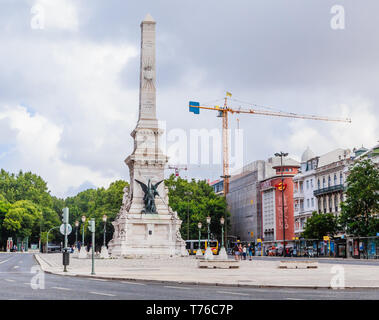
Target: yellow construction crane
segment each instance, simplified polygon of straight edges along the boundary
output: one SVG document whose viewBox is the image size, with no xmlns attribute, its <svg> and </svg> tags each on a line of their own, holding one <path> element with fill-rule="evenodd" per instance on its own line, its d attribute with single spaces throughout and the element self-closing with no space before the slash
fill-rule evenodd
<svg viewBox="0 0 379 320">
<path fill-rule="evenodd" d="M 222 117 L 223 121 L 223 132 L 222 136 L 223 152 L 223 176 L 220 177 L 224 179 L 224 194 L 225 198 L 229 190 L 229 153 L 228 130 L 228 114 L 231 113 L 238 113 L 236 114 L 245 113 L 255 115 L 277 116 L 280 117 L 294 118 L 327 121 L 346 122 L 350 123 L 352 119 L 346 118 L 333 118 L 324 116 L 308 115 L 284 112 L 280 111 L 272 111 L 252 109 L 237 107 L 239 108 L 234 108 L 228 107 L 228 97 L 232 96 L 231 92 L 226 92 L 226 95 L 224 99 L 224 104 L 222 107 L 218 106 L 209 107 L 207 106 L 200 106 L 200 102 L 189 101 L 189 111 L 199 115 L 200 109 L 213 110 L 219 112 L 218 117 Z"/>
</svg>

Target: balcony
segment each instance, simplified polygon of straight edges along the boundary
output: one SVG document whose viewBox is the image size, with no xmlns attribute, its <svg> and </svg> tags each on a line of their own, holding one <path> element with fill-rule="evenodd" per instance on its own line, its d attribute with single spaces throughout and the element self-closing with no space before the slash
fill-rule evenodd
<svg viewBox="0 0 379 320">
<path fill-rule="evenodd" d="M 343 184 L 339 184 L 339 185 L 332 186 L 315 190 L 314 191 L 314 196 L 318 196 L 330 193 L 341 191 L 345 191 L 345 188 Z"/>
<path fill-rule="evenodd" d="M 293 199 L 304 199 L 304 195 L 303 190 L 295 190 L 294 193 L 293 197 L 295 198 Z"/>
</svg>

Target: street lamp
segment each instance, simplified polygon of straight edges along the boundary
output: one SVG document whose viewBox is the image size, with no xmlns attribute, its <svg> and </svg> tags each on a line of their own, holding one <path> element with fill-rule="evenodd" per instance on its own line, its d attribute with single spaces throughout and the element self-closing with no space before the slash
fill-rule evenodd
<svg viewBox="0 0 379 320">
<path fill-rule="evenodd" d="M 213 254 L 210 245 L 210 226 L 211 218 L 209 215 L 206 219 L 207 224 L 208 228 L 207 230 L 208 234 L 207 248 L 206 249 L 205 253 L 204 258 L 209 260 L 212 259 L 213 259 Z"/>
<path fill-rule="evenodd" d="M 107 216 L 104 214 L 102 218 L 102 219 L 104 223 L 104 238 L 103 245 L 105 248 L 106 244 L 106 226 Z"/>
<path fill-rule="evenodd" d="M 222 216 L 220 219 L 220 221 L 222 229 L 222 238 L 221 236 L 222 241 L 221 248 L 225 247 L 224 246 L 224 224 L 225 220 Z"/>
<path fill-rule="evenodd" d="M 200 221 L 198 224 L 199 240 L 198 245 L 198 249 L 196 253 L 197 256 L 202 256 L 201 241 L 201 232 L 202 224 Z"/>
<path fill-rule="evenodd" d="M 77 237 L 78 233 L 79 221 L 76 220 L 75 222 L 76 232 L 76 239 L 75 244 L 76 242 L 76 249 L 78 246 L 78 242 Z"/>
<path fill-rule="evenodd" d="M 217 257 L 221 260 L 227 260 L 228 258 L 227 253 L 224 246 L 224 227 L 225 221 L 224 217 L 221 217 L 220 220 L 220 222 L 222 230 L 222 235 L 221 239 L 222 239 L 221 243 L 221 247 L 219 251 L 219 257 Z"/>
<path fill-rule="evenodd" d="M 189 240 L 189 203 L 190 197 L 192 194 L 192 192 L 188 191 L 187 192 L 186 190 L 185 195 L 187 198 L 187 240 Z"/>
<path fill-rule="evenodd" d="M 210 236 L 210 226 L 211 218 L 209 215 L 206 219 L 208 227 L 208 231 L 207 229 L 208 235 L 208 244 L 209 246 Z"/>
<path fill-rule="evenodd" d="M 283 157 L 289 156 L 288 155 L 288 153 L 285 153 L 281 151 L 280 153 L 275 153 L 276 158 L 277 157 L 280 157 L 281 161 L 281 178 L 282 184 L 281 182 L 282 200 L 282 207 L 283 225 L 283 256 L 285 256 L 285 222 L 284 203 L 284 185 L 283 166 Z"/>
<path fill-rule="evenodd" d="M 83 227 L 82 234 L 82 247 L 84 247 L 84 237 L 85 231 L 84 224 L 85 226 L 86 217 L 83 215 L 81 218 Z"/>
</svg>

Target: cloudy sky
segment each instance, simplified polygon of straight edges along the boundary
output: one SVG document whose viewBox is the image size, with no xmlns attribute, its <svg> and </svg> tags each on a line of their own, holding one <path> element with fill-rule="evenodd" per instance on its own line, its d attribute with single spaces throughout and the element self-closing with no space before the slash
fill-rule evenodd
<svg viewBox="0 0 379 320">
<path fill-rule="evenodd" d="M 221 129 L 221 121 L 213 111 L 202 111 L 199 116 L 188 112 L 188 100 L 211 104 L 222 99 L 227 91 L 233 92 L 232 106 L 250 107 L 255 104 L 289 112 L 351 118 L 352 124 L 246 115 L 239 116 L 239 128 L 243 130 L 243 164 L 267 158 L 282 149 L 298 160 L 308 145 L 318 155 L 336 148 L 372 147 L 379 139 L 378 110 L 379 41 L 378 0 L 328 0 L 206 0 L 179 1 L 173 0 L 82 0 L 0 0 L 0 153 L 0 167 L 12 172 L 31 170 L 46 179 L 53 195 L 64 197 L 90 187 L 106 186 L 115 179 L 129 179 L 129 173 L 123 161 L 131 153 L 133 141 L 130 135 L 136 124 L 138 108 L 140 23 L 148 12 L 157 20 L 157 112 L 159 119 L 164 121 L 168 133 L 185 132 L 190 142 L 190 129 Z M 208 164 L 191 164 L 186 176 L 217 179 L 221 173 L 220 165 L 213 161 Z M 335 19 L 334 5 L 342 6 L 345 21 Z M 237 116 L 230 116 L 232 132 L 237 127 Z M 167 141 L 168 150 L 173 145 L 178 141 Z M 333 29 L 336 23 L 343 29 Z"/>
</svg>

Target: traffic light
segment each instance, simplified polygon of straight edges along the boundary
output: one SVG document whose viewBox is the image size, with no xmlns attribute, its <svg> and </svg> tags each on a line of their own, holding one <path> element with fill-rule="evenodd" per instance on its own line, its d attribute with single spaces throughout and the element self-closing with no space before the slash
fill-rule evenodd
<svg viewBox="0 0 379 320">
<path fill-rule="evenodd" d="M 66 206 L 66 208 L 63 208 L 62 221 L 63 223 L 68 224 L 69 222 L 69 210 Z"/>
</svg>

